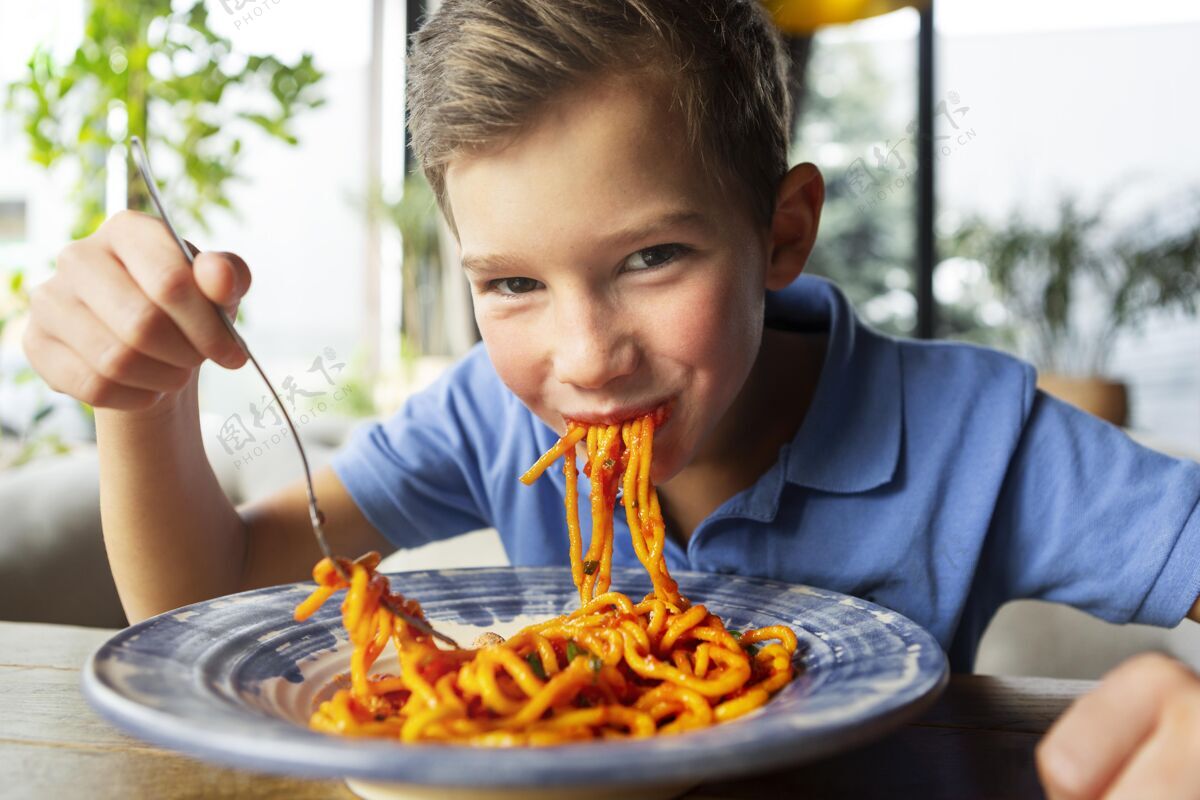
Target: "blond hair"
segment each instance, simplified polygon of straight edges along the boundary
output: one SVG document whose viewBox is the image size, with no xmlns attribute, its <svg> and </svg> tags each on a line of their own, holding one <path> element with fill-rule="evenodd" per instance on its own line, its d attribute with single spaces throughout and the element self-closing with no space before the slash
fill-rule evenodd
<svg viewBox="0 0 1200 800">
<path fill-rule="evenodd" d="M 784 52 L 775 28 L 757 0 L 446 0 L 414 36 L 408 70 L 409 124 L 415 154 L 451 227 L 455 228 L 444 188 L 447 164 L 458 154 L 483 151 L 516 138 L 551 100 L 570 90 L 608 75 L 649 72 L 667 79 L 674 105 L 683 112 L 688 142 L 703 166 L 723 186 L 730 177 L 741 182 L 758 221 L 770 225 L 778 183 L 786 172 L 790 114 Z"/>
</svg>

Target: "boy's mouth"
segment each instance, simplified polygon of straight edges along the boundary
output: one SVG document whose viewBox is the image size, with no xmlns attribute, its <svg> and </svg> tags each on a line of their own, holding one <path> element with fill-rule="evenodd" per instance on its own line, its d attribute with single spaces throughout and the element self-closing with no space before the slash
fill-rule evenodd
<svg viewBox="0 0 1200 800">
<path fill-rule="evenodd" d="M 589 425 L 611 425 L 633 420 L 649 415 L 653 416 L 656 429 L 663 427 L 668 421 L 676 400 L 675 396 L 666 399 L 644 404 L 627 405 L 573 414 L 563 414 L 565 423 L 577 423 Z"/>
</svg>

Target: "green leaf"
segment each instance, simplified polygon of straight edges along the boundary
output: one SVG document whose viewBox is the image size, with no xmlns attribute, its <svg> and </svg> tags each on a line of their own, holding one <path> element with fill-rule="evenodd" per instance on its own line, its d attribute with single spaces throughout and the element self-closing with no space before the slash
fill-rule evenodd
<svg viewBox="0 0 1200 800">
<path fill-rule="evenodd" d="M 50 404 L 43 404 L 33 416 L 31 420 L 31 425 L 36 425 L 52 413 L 56 408 Z"/>
<path fill-rule="evenodd" d="M 566 651 L 566 655 L 568 663 L 572 661 L 576 658 L 588 652 L 577 645 L 574 640 L 568 640 Z"/>
</svg>

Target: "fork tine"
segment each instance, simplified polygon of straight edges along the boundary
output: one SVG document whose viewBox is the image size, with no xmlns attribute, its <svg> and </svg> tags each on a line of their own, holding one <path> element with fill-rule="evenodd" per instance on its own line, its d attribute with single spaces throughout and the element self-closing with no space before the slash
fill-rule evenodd
<svg viewBox="0 0 1200 800">
<path fill-rule="evenodd" d="M 383 601 L 390 611 L 418 630 L 439 640 L 449 645 L 455 649 L 461 649 L 455 640 L 435 630 L 429 623 L 406 612 L 389 597 L 385 596 Z"/>
</svg>

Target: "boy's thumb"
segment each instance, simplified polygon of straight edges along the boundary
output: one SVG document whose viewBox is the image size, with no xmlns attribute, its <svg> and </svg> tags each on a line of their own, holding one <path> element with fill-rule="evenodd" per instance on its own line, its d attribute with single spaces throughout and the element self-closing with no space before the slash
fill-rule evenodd
<svg viewBox="0 0 1200 800">
<path fill-rule="evenodd" d="M 225 252 L 204 252 L 195 256 L 193 267 L 195 279 L 200 290 L 208 299 L 221 306 L 232 319 L 236 312 L 239 302 L 249 289 L 251 282 L 250 270 L 243 259 L 236 254 Z"/>
</svg>

